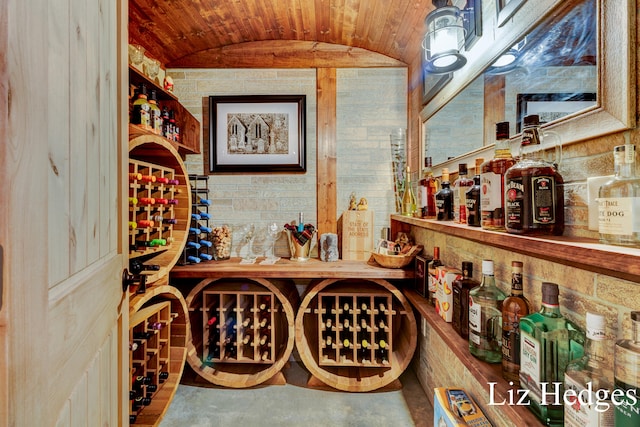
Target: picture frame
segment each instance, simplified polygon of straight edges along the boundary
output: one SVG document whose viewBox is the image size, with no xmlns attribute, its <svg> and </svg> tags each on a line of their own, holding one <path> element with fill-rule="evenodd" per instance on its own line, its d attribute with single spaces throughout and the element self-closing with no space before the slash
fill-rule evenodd
<svg viewBox="0 0 640 427">
<path fill-rule="evenodd" d="M 428 73 L 425 67 L 423 65 L 422 70 L 422 104 L 425 105 L 452 79 L 452 73 L 442 74 L 436 74 Z"/>
<path fill-rule="evenodd" d="M 496 0 L 497 14 L 497 23 L 498 27 L 502 27 L 517 11 L 527 0 Z"/>
<path fill-rule="evenodd" d="M 414 290 L 423 297 L 427 297 L 428 293 L 428 273 L 427 275 L 428 260 L 423 256 L 417 255 L 415 259 L 414 270 Z"/>
<path fill-rule="evenodd" d="M 279 172 L 302 173 L 306 172 L 306 95 L 233 95 L 229 96 L 209 96 L 209 138 L 208 145 L 209 173 L 268 173 Z"/>
<path fill-rule="evenodd" d="M 524 118 L 528 115 L 535 114 L 539 115 L 541 125 L 552 121 L 573 113 L 596 105 L 596 93 L 585 92 L 583 93 L 542 93 L 526 94 L 528 93 L 517 94 L 516 109 L 516 133 L 521 132 Z"/>
</svg>

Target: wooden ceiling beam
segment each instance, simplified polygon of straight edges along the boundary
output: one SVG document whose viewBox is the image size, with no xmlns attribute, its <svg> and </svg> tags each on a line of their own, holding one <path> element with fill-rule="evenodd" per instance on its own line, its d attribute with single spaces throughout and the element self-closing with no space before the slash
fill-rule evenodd
<svg viewBox="0 0 640 427">
<path fill-rule="evenodd" d="M 280 40 L 267 40 L 265 41 L 241 43 L 214 49 L 210 49 L 185 56 L 165 65 L 169 68 L 327 68 L 345 68 L 356 67 L 361 68 L 384 67 L 408 67 L 406 63 L 378 53 L 359 48 L 333 44 L 308 41 Z"/>
</svg>

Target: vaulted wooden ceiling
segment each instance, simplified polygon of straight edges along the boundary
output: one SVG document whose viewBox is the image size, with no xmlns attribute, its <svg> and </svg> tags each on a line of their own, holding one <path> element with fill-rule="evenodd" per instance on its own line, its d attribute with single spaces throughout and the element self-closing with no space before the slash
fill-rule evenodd
<svg viewBox="0 0 640 427">
<path fill-rule="evenodd" d="M 341 65 L 335 58 L 344 58 L 346 64 L 358 61 L 361 66 L 404 66 L 413 61 L 420 53 L 421 43 L 425 30 L 424 18 L 434 8 L 432 0 L 129 0 L 129 41 L 142 45 L 167 67 L 251 67 L 292 66 L 322 66 L 325 62 L 335 67 Z"/>
</svg>

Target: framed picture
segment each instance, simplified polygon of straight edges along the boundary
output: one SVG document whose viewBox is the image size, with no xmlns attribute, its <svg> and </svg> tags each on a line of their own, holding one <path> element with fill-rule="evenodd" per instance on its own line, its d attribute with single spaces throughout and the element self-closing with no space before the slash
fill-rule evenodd
<svg viewBox="0 0 640 427">
<path fill-rule="evenodd" d="M 209 96 L 209 173 L 281 172 L 306 172 L 306 166 L 306 95 L 265 95 L 243 96 Z"/>
<path fill-rule="evenodd" d="M 442 74 L 433 74 L 427 72 L 423 65 L 423 83 L 422 104 L 425 105 L 452 79 L 452 73 Z"/>
<path fill-rule="evenodd" d="M 497 23 L 498 27 L 503 26 L 516 12 L 527 0 L 496 0 L 497 10 Z"/>
<path fill-rule="evenodd" d="M 427 273 L 427 259 L 421 255 L 417 255 L 415 259 L 414 272 L 414 287 L 415 291 L 424 297 L 426 297 L 428 292 Z"/>
<path fill-rule="evenodd" d="M 540 124 L 545 124 L 570 114 L 596 105 L 596 93 L 540 93 L 538 94 L 517 94 L 517 102 L 516 133 L 521 132 L 524 117 L 528 115 L 535 114 L 539 115 L 540 119 Z"/>
</svg>

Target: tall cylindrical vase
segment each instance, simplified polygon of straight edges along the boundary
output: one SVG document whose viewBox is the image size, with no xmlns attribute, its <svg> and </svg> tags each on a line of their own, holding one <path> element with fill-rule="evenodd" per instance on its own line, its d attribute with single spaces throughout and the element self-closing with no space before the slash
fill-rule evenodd
<svg viewBox="0 0 640 427">
<path fill-rule="evenodd" d="M 396 212 L 401 212 L 402 204 L 402 196 L 404 191 L 406 160 L 406 145 L 407 141 L 406 136 L 406 129 L 402 128 L 397 128 L 392 130 L 390 135 L 391 153 L 392 169 L 394 180 L 394 195 Z"/>
</svg>

